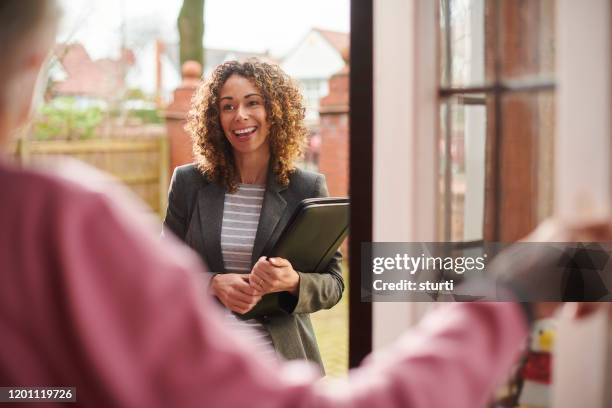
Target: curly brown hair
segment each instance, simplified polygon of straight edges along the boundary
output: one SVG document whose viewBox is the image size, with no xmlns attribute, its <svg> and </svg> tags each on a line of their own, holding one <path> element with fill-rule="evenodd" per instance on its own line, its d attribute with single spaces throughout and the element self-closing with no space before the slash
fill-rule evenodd
<svg viewBox="0 0 612 408">
<path fill-rule="evenodd" d="M 207 81 L 200 85 L 193 97 L 191 109 L 189 113 L 186 128 L 191 135 L 193 143 L 193 150 L 197 167 L 209 180 L 226 186 L 228 191 L 234 192 L 237 188 L 235 161 L 231 145 L 225 136 L 220 121 L 219 98 L 220 90 L 230 76 L 239 75 L 251 81 L 263 95 L 267 121 L 270 125 L 269 139 L 272 169 L 279 184 L 286 186 L 289 182 L 289 176 L 295 169 L 295 161 L 303 153 L 307 132 L 304 122 L 305 111 L 301 93 L 297 85 L 279 66 L 254 59 L 250 59 L 245 62 L 230 61 L 217 66 Z"/>
</svg>

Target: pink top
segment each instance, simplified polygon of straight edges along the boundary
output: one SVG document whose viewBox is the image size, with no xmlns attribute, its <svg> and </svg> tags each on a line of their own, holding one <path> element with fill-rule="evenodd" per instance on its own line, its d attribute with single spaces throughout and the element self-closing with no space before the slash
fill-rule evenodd
<svg viewBox="0 0 612 408">
<path fill-rule="evenodd" d="M 0 227 L 0 386 L 76 386 L 79 406 L 121 407 L 341 407 L 436 407 L 473 408 L 483 405 L 496 383 L 507 373 L 527 332 L 520 308 L 514 304 L 458 304 L 438 309 L 391 348 L 368 359 L 362 367 L 353 371 L 347 380 L 316 382 L 316 371 L 305 363 L 297 362 L 276 365 L 256 355 L 250 345 L 228 332 L 215 307 L 204 295 L 198 258 L 184 247 L 159 243 L 158 238 L 100 193 L 91 192 L 72 183 L 0 165 L 1 204 Z"/>
</svg>

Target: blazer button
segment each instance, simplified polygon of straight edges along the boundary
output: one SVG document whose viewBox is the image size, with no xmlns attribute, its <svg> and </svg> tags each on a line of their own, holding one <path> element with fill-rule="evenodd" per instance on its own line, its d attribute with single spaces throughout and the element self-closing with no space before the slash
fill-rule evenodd
<svg viewBox="0 0 612 408">
<path fill-rule="evenodd" d="M 270 319 L 268 315 L 264 315 L 263 317 L 262 315 L 262 321 L 266 323 L 267 323 L 271 320 Z"/>
</svg>

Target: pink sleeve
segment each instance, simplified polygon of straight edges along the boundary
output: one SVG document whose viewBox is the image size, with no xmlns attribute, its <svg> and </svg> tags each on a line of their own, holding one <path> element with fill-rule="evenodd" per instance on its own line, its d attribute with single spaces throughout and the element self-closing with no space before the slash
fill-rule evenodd
<svg viewBox="0 0 612 408">
<path fill-rule="evenodd" d="M 215 406 L 224 407 L 296 407 L 305 406 L 338 407 L 439 407 L 470 408 L 481 406 L 498 380 L 509 370 L 526 331 L 520 309 L 514 304 L 462 304 L 441 308 L 391 348 L 367 361 L 362 368 L 353 371 L 347 381 L 314 383 L 315 371 L 302 362 L 273 367 L 256 355 L 249 345 L 231 335 L 219 320 L 214 305 L 208 302 L 198 277 L 203 269 L 189 250 L 157 241 L 153 234 L 147 235 L 105 201 L 94 195 L 87 196 L 65 208 L 64 219 L 57 221 L 62 235 L 57 244 L 60 279 L 50 302 L 60 302 L 63 326 L 52 340 L 68 361 L 61 362 L 66 378 L 77 386 L 80 403 L 100 406 L 167 407 Z"/>
<path fill-rule="evenodd" d="M 507 376 L 517 357 L 526 333 L 526 323 L 519 306 L 513 303 L 462 303 L 458 304 L 447 304 L 432 312 L 415 328 L 396 341 L 394 345 L 370 356 L 359 369 L 353 371 L 350 383 L 351 406 L 366 406 L 374 404 L 378 407 L 404 406 L 409 407 L 442 407 L 465 408 L 482 407 L 491 395 L 495 386 Z"/>
</svg>

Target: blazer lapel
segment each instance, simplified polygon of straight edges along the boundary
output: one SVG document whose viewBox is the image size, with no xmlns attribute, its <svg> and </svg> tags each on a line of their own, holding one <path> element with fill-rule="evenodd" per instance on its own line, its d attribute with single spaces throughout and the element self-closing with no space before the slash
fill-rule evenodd
<svg viewBox="0 0 612 408">
<path fill-rule="evenodd" d="M 287 188 L 278 184 L 275 176 L 271 170 L 268 173 L 267 183 L 258 226 L 253 249 L 251 263 L 254 264 L 261 255 L 284 212 L 287 203 L 280 193 Z"/>
<path fill-rule="evenodd" d="M 211 272 L 219 273 L 225 271 L 221 249 L 221 234 L 225 192 L 225 187 L 221 186 L 216 183 L 209 183 L 199 190 L 198 202 L 200 215 L 200 219 L 203 242 L 204 254 Z"/>
</svg>

